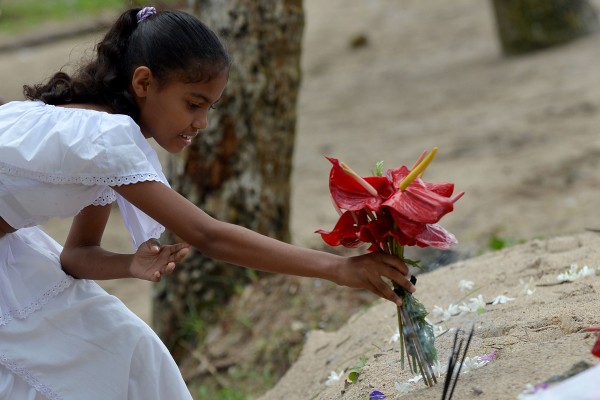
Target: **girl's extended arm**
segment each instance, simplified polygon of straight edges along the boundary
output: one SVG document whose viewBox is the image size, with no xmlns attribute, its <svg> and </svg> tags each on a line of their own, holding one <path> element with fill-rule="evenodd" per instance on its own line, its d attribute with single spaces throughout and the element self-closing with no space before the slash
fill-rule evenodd
<svg viewBox="0 0 600 400">
<path fill-rule="evenodd" d="M 294 246 L 265 236 L 239 226 L 219 221 L 211 217 L 175 191 L 158 182 L 141 182 L 139 183 L 114 187 L 116 191 L 137 207 L 209 257 L 258 270 L 326 279 L 345 286 L 367 289 L 387 299 L 399 303 L 400 299 L 380 277 L 387 277 L 412 292 L 416 289 L 407 279 L 408 267 L 396 257 L 377 253 L 373 253 L 355 257 L 343 257 L 324 252 Z"/>
<path fill-rule="evenodd" d="M 107 251 L 100 246 L 101 239 L 111 210 L 111 205 L 105 206 L 88 206 L 75 216 L 61 255 L 61 265 L 65 271 L 76 278 L 102 280 L 107 279 L 129 278 L 131 277 L 154 281 L 159 281 L 162 275 L 167 275 L 172 272 L 176 265 L 187 253 L 189 245 L 181 244 L 163 246 L 156 240 L 150 240 L 142 244 L 135 254 L 120 254 Z"/>
</svg>

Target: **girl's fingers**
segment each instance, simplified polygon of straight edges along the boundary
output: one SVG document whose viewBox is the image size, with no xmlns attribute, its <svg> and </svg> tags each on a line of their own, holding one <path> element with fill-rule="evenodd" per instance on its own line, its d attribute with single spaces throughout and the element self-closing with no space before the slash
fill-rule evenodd
<svg viewBox="0 0 600 400">
<path fill-rule="evenodd" d="M 164 275 L 168 275 L 172 274 L 175 268 L 176 264 L 173 262 L 169 262 L 165 267 L 161 269 L 161 273 Z"/>
<path fill-rule="evenodd" d="M 395 256 L 387 255 L 385 255 L 386 259 L 385 260 L 386 264 L 387 264 L 394 269 L 400 272 L 405 276 L 407 275 L 410 276 L 409 273 L 409 269 L 407 265 L 399 258 Z"/>
<path fill-rule="evenodd" d="M 151 252 L 157 254 L 155 253 L 159 253 L 161 249 L 161 245 L 158 239 L 154 239 L 149 239 L 146 243 Z"/>
<path fill-rule="evenodd" d="M 393 269 L 391 269 L 382 274 L 382 275 L 388 278 L 396 283 L 411 293 L 413 293 L 416 291 L 416 287 L 410 282 L 410 274 L 406 276 Z"/>
<path fill-rule="evenodd" d="M 185 257 L 189 252 L 189 248 L 186 247 L 186 248 L 181 249 L 175 254 L 174 261 L 177 263 L 183 260 Z"/>
<path fill-rule="evenodd" d="M 402 299 L 393 291 L 391 287 L 387 284 L 379 277 L 375 277 L 374 279 L 370 279 L 370 283 L 374 289 L 373 292 L 383 298 L 393 302 L 400 306 L 402 305 Z"/>
</svg>

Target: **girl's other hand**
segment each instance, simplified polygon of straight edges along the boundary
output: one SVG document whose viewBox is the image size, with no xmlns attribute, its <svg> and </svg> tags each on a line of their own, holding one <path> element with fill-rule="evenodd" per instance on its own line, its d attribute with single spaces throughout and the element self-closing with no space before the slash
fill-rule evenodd
<svg viewBox="0 0 600 400">
<path fill-rule="evenodd" d="M 176 264 L 182 261 L 185 256 L 189 253 L 189 244 L 184 243 L 180 243 L 172 245 L 161 245 L 157 239 L 150 239 L 142 244 L 135 253 L 129 269 L 131 276 L 136 278 L 156 282 L 160 282 L 162 275 L 169 275 L 174 271 Z"/>
<path fill-rule="evenodd" d="M 337 283 L 348 287 L 366 289 L 385 299 L 392 301 L 398 305 L 402 305 L 402 299 L 394 292 L 392 287 L 381 278 L 385 277 L 395 282 L 402 287 L 412 293 L 416 290 L 415 286 L 410 282 L 410 276 L 408 267 L 398 257 L 380 253 L 370 253 L 368 254 L 347 258 L 339 270 Z"/>
</svg>

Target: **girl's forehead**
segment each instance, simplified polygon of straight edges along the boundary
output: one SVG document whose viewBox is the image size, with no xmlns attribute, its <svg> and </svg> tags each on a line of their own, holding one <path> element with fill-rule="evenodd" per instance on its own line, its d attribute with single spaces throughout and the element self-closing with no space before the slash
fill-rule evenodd
<svg viewBox="0 0 600 400">
<path fill-rule="evenodd" d="M 194 82 L 188 82 L 180 81 L 174 84 L 174 89 L 196 98 L 202 100 L 212 103 L 219 99 L 226 85 L 228 76 L 227 74 L 221 74 L 209 80 Z"/>
</svg>

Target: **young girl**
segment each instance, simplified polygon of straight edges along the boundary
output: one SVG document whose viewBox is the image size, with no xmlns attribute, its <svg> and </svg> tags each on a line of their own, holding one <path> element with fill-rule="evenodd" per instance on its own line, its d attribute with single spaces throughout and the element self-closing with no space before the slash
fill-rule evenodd
<svg viewBox="0 0 600 400">
<path fill-rule="evenodd" d="M 96 58 L 71 76 L 59 71 L 45 84 L 25 87 L 25 96 L 31 101 L 11 102 L 0 107 L 0 399 L 144 399 L 188 399 L 192 398 L 171 356 L 154 332 L 115 298 L 102 290 L 93 280 L 132 277 L 154 281 L 170 274 L 192 245 L 209 257 L 260 270 L 326 279 L 345 286 L 367 289 L 394 302 L 401 301 L 381 277 L 396 281 L 407 290 L 415 291 L 406 277 L 408 268 L 396 258 L 376 253 L 349 258 L 296 247 L 214 219 L 169 187 L 155 153 L 145 139 L 152 138 L 170 153 L 181 152 L 207 125 L 207 111 L 220 99 L 228 78 L 229 58 L 217 37 L 195 17 L 179 11 L 156 12 L 152 7 L 125 11 L 98 45 Z M 100 244 L 112 204 L 116 200 L 136 248 L 135 254 L 116 254 L 103 250 Z M 37 227 L 51 217 L 75 216 L 64 249 Z M 157 240 L 165 226 L 189 244 L 160 245 Z"/>
</svg>

